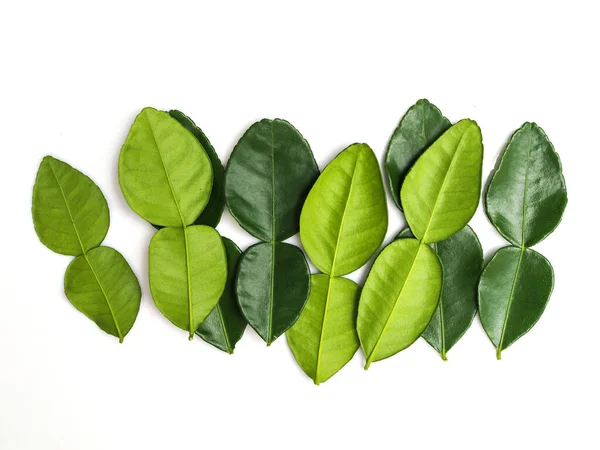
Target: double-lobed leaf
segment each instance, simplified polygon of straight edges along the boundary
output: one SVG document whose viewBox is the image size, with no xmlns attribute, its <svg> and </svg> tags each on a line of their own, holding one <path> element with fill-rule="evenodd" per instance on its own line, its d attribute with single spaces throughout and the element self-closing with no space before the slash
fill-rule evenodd
<svg viewBox="0 0 600 450">
<path fill-rule="evenodd" d="M 119 183 L 124 196 L 130 207 L 144 219 L 158 226 L 183 227 L 192 224 L 198 217 L 210 199 L 213 177 L 211 162 L 199 141 L 192 133 L 167 113 L 148 107 L 142 110 L 136 118 L 121 150 L 119 160 Z"/>
<path fill-rule="evenodd" d="M 487 216 L 503 237 L 516 246 L 530 247 L 541 241 L 555 229 L 560 222 L 567 203 L 567 194 L 559 157 L 544 131 L 534 123 L 526 123 L 514 133 L 502 155 L 498 168 L 494 173 L 487 189 L 485 200 Z"/>
<path fill-rule="evenodd" d="M 391 243 L 382 251 L 373 264 L 361 293 L 358 312 L 357 328 L 360 341 L 366 360 L 366 369 L 373 362 L 387 358 L 410 346 L 426 329 L 437 307 L 442 287 L 442 267 L 438 257 L 429 246 L 414 239 L 401 239 Z"/>
<path fill-rule="evenodd" d="M 277 242 L 263 242 L 252 246 L 245 251 L 240 258 L 236 282 L 236 292 L 240 308 L 246 320 L 265 342 L 269 345 L 282 334 L 290 328 L 298 318 L 307 301 L 310 290 L 310 272 L 308 264 L 301 250 L 293 245 Z"/>
<path fill-rule="evenodd" d="M 509 246 L 499 249 L 483 270 L 478 288 L 479 312 L 482 324 L 488 336 L 497 350 L 497 358 L 501 359 L 501 352 L 530 330 L 540 318 L 550 297 L 553 287 L 553 269 L 548 260 L 538 253 L 530 249 Z"/>
<path fill-rule="evenodd" d="M 422 154 L 407 175 L 401 189 L 401 200 L 407 221 L 414 235 L 422 242 L 427 244 L 446 239 L 464 227 L 472 217 L 478 205 L 481 187 L 481 176 L 483 149 L 481 132 L 475 121 L 464 119 L 452 126 Z"/>
<path fill-rule="evenodd" d="M 253 124 L 240 139 L 233 150 L 226 168 L 226 180 L 225 189 L 227 205 L 232 215 L 247 232 L 263 241 L 282 241 L 297 233 L 299 216 L 305 197 L 318 176 L 319 171 L 308 143 L 296 129 L 287 121 L 279 119 L 264 119 Z"/>
<path fill-rule="evenodd" d="M 397 207 L 402 210 L 400 199 L 400 190 L 406 176 L 411 168 L 422 153 L 445 131 L 451 126 L 450 121 L 444 117 L 438 108 L 425 99 L 420 99 L 405 113 L 389 142 L 385 157 L 385 165 L 392 197 Z"/>
<path fill-rule="evenodd" d="M 340 370 L 354 355 L 359 347 L 359 341 L 356 329 L 356 319 L 360 289 L 357 284 L 350 280 L 344 278 L 332 277 L 322 274 L 313 274 L 311 278 L 311 289 L 308 301 L 300 317 L 292 327 L 286 333 L 288 343 L 296 360 L 302 369 L 317 385 L 327 380 Z"/>
<path fill-rule="evenodd" d="M 227 238 L 222 238 L 226 253 L 228 274 L 225 289 L 217 305 L 196 330 L 196 334 L 204 340 L 222 351 L 232 354 L 236 344 L 241 338 L 246 327 L 246 323 L 237 303 L 237 298 L 235 292 L 235 279 L 238 262 L 241 254 L 241 251 L 234 242 Z"/>
<path fill-rule="evenodd" d="M 333 276 L 340 276 L 352 272 L 365 264 L 383 242 L 387 228 L 387 208 L 384 188 L 377 160 L 369 146 L 365 144 L 353 144 L 341 152 L 325 169 L 319 177 L 307 197 L 300 218 L 300 237 L 308 257 L 321 272 Z"/>
<path fill-rule="evenodd" d="M 202 225 L 194 225 L 183 228 L 166 227 L 160 230 L 153 236 L 149 249 L 149 274 L 150 288 L 154 302 L 163 315 L 178 327 L 188 331 L 191 340 L 194 333 L 217 304 L 224 290 L 227 278 L 227 259 L 223 242 L 219 234 L 214 228 Z"/>
</svg>

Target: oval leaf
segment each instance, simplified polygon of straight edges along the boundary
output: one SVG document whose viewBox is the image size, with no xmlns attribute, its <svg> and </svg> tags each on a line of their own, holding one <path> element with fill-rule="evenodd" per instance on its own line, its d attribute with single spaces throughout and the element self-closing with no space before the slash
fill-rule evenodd
<svg viewBox="0 0 600 450">
<path fill-rule="evenodd" d="M 102 243 L 107 233 L 109 226 L 109 212 L 106 200 L 99 188 L 90 178 L 65 163 L 47 155 L 41 162 L 37 175 L 33 193 L 32 213 L 35 230 L 42 243 L 56 253 L 75 256 L 81 255 Z"/>
<path fill-rule="evenodd" d="M 485 199 L 487 215 L 494 226 L 510 243 L 519 246 L 530 247 L 541 241 L 555 229 L 560 222 L 567 203 L 567 193 L 559 157 L 544 131 L 534 123 L 525 123 L 512 137 L 501 157 L 499 167 L 494 173 L 488 187 Z"/>
<path fill-rule="evenodd" d="M 385 157 L 385 166 L 393 199 L 397 207 L 402 210 L 400 199 L 400 189 L 407 174 L 418 158 L 439 136 L 451 126 L 450 121 L 444 117 L 438 108 L 425 99 L 421 99 L 406 112 L 392 136 L 388 145 Z"/>
<path fill-rule="evenodd" d="M 311 278 L 311 289 L 309 299 L 298 320 L 286 333 L 288 343 L 296 360 L 302 369 L 317 385 L 326 381 L 341 369 L 354 355 L 360 346 L 356 329 L 356 319 L 358 304 L 359 286 L 352 281 L 344 278 L 330 277 L 323 274 L 313 274 Z"/>
<path fill-rule="evenodd" d="M 225 181 L 224 168 L 214 148 L 202 130 L 190 118 L 180 111 L 174 110 L 170 110 L 169 114 L 195 136 L 205 151 L 210 160 L 213 174 L 213 182 L 210 197 L 206 206 L 200 215 L 193 223 L 197 225 L 206 225 L 216 227 L 220 221 L 225 207 Z"/>
<path fill-rule="evenodd" d="M 481 174 L 483 154 L 482 136 L 479 128 L 473 120 L 465 119 L 455 124 L 449 129 L 424 152 L 407 175 L 401 189 L 401 199 L 407 221 L 412 231 L 418 239 L 424 243 L 433 243 L 447 238 L 464 227 L 472 217 L 478 205 L 481 186 Z"/>
<path fill-rule="evenodd" d="M 137 278 L 124 258 L 119 252 L 109 247 L 97 247 L 87 253 L 74 259 L 68 267 L 65 274 L 64 287 L 66 296 L 75 307 L 98 325 L 102 330 L 111 335 L 118 337 L 121 343 L 131 329 L 136 319 L 140 307 L 141 291 Z"/>
<path fill-rule="evenodd" d="M 265 119 L 252 125 L 239 140 L 230 157 L 226 171 L 226 201 L 231 214 L 245 230 L 255 237 L 264 241 L 283 241 L 298 232 L 298 221 L 303 202 L 310 188 L 318 176 L 319 172 L 311 150 L 307 142 L 297 130 L 288 122 L 280 119 L 271 120 Z"/>
<path fill-rule="evenodd" d="M 497 350 L 497 358 L 501 359 L 501 352 L 530 330 L 540 318 L 550 297 L 553 287 L 554 279 L 552 266 L 546 258 L 532 250 L 510 246 L 499 249 L 482 272 L 478 292 L 480 316 L 483 327 Z"/>
<path fill-rule="evenodd" d="M 197 225 L 184 228 L 162 228 L 152 238 L 149 249 L 149 274 L 150 288 L 154 302 L 163 315 L 178 327 L 188 331 L 191 339 L 195 331 L 215 307 L 224 290 L 227 278 L 227 259 L 224 246 L 220 236 L 216 230 L 208 226 Z"/>
<path fill-rule="evenodd" d="M 150 108 L 144 108 L 136 118 L 121 150 L 119 161 L 119 183 L 124 196 L 130 207 L 140 216 L 151 223 L 160 226 L 182 227 L 193 223 L 209 201 L 212 185 L 212 171 L 210 159 L 196 138 L 176 120 L 167 113 Z"/>
<path fill-rule="evenodd" d="M 230 354 L 232 354 L 236 344 L 241 338 L 246 327 L 246 323 L 238 305 L 235 293 L 235 279 L 238 261 L 241 254 L 240 250 L 235 243 L 224 237 L 222 238 L 227 257 L 228 273 L 226 287 L 218 303 L 212 311 L 195 332 L 204 340 L 217 348 Z"/>
<path fill-rule="evenodd" d="M 387 228 L 387 209 L 385 193 L 377 159 L 367 144 L 353 144 L 338 155 L 325 169 L 311 190 L 304 205 L 300 219 L 300 237 L 306 252 L 313 263 L 320 271 L 333 276 L 340 276 L 352 272 L 365 264 L 383 242 Z"/>
<path fill-rule="evenodd" d="M 437 307 L 442 287 L 442 267 L 436 254 L 427 246 L 413 239 L 401 239 L 389 244 L 376 259 L 369 273 L 360 297 L 357 325 L 361 346 L 366 358 L 366 369 L 373 362 L 389 357 L 410 346 L 423 332 L 429 323 Z"/>
<path fill-rule="evenodd" d="M 265 342 L 269 345 L 278 337 L 290 328 L 298 318 L 308 298 L 310 289 L 310 271 L 303 253 L 295 246 L 283 243 L 276 242 L 272 243 L 260 243 L 252 246 L 245 251 L 240 258 L 236 282 L 236 292 L 240 308 L 246 320 Z"/>
</svg>

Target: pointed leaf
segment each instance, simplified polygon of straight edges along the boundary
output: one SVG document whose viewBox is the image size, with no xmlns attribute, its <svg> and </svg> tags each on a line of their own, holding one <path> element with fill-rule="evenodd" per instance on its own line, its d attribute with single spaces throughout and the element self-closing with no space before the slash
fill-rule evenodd
<svg viewBox="0 0 600 450">
<path fill-rule="evenodd" d="M 308 298 L 310 290 L 310 271 L 303 253 L 295 246 L 288 244 L 276 242 L 254 244 L 244 252 L 240 258 L 236 282 L 236 292 L 240 308 L 246 320 L 265 342 L 269 345 L 278 337 L 290 328 L 298 318 Z"/>
<path fill-rule="evenodd" d="M 198 217 L 210 199 L 212 184 L 212 169 L 210 159 L 196 138 L 176 120 L 167 113 L 150 108 L 144 108 L 136 118 L 121 150 L 119 161 L 119 183 L 124 196 L 130 207 L 144 219 L 155 225 L 180 227 L 192 224 Z"/>
<path fill-rule="evenodd" d="M 501 157 L 499 167 L 494 173 L 488 187 L 485 199 L 487 215 L 494 226 L 513 245 L 529 247 L 541 241 L 555 229 L 560 222 L 567 203 L 567 194 L 560 161 L 557 153 L 543 130 L 534 123 L 526 123 L 515 132 Z"/>
<path fill-rule="evenodd" d="M 230 157 L 226 170 L 226 184 L 225 188 L 227 205 L 232 215 L 247 232 L 264 241 L 283 241 L 298 232 L 298 221 L 303 202 L 310 188 L 320 173 L 311 150 L 307 142 L 298 131 L 289 122 L 279 119 L 272 120 L 264 119 L 252 125 L 240 139 Z"/>
<path fill-rule="evenodd" d="M 107 233 L 109 226 L 109 212 L 106 200 L 99 188 L 90 178 L 65 163 L 47 155 L 41 162 L 37 175 L 33 193 L 32 213 L 35 230 L 42 243 L 54 252 L 67 255 L 78 256 L 101 244 Z"/>
<path fill-rule="evenodd" d="M 118 337 L 121 343 L 131 329 L 136 319 L 140 307 L 141 291 L 137 278 L 124 258 L 119 252 L 109 247 L 97 247 L 87 253 L 74 259 L 68 267 L 65 276 L 64 285 L 65 293 L 70 302 L 81 312 L 96 323 L 102 330 L 111 335 Z"/>
<path fill-rule="evenodd" d="M 188 331 L 191 339 L 195 331 L 217 304 L 224 290 L 227 278 L 227 260 L 223 243 L 217 231 L 209 226 L 196 225 L 184 228 L 163 228 L 154 235 L 151 241 L 149 251 L 149 274 L 150 288 L 154 302 L 163 315 L 178 327 Z"/>
<path fill-rule="evenodd" d="M 300 219 L 300 237 L 306 252 L 313 263 L 320 271 L 333 276 L 338 276 L 350 273 L 364 265 L 383 242 L 387 228 L 387 208 L 384 189 L 377 159 L 367 144 L 353 144 L 340 153 L 325 169 L 311 190 L 304 205 Z"/>
<path fill-rule="evenodd" d="M 472 217 L 478 205 L 481 186 L 481 173 L 483 153 L 482 139 L 480 129 L 474 121 L 466 119 L 455 124 L 449 129 L 424 152 L 411 169 L 401 188 L 401 199 L 407 221 L 414 235 L 424 243 L 433 243 L 447 238 L 464 227 Z"/>
<path fill-rule="evenodd" d="M 235 279 L 238 262 L 241 252 L 237 245 L 229 239 L 223 237 L 222 240 L 226 251 L 228 268 L 227 283 L 224 291 L 218 303 L 212 311 L 195 332 L 204 340 L 217 348 L 230 354 L 232 354 L 236 344 L 241 338 L 246 327 L 246 323 L 237 303 L 237 298 L 235 294 Z"/>
<path fill-rule="evenodd" d="M 326 381 L 343 367 L 354 355 L 360 346 L 356 329 L 356 319 L 358 304 L 359 286 L 352 281 L 344 278 L 330 277 L 323 274 L 313 274 L 311 278 L 311 289 L 309 299 L 298 320 L 286 333 L 288 343 L 296 360 L 302 369 L 317 385 Z"/>
<path fill-rule="evenodd" d="M 501 352 L 530 330 L 540 318 L 550 297 L 553 287 L 554 279 L 552 266 L 543 256 L 532 250 L 510 246 L 499 249 L 484 269 L 479 284 L 478 292 L 480 316 L 483 327 L 497 350 L 497 359 L 501 358 Z"/>
<path fill-rule="evenodd" d="M 423 332 L 429 323 L 438 304 L 442 286 L 442 267 L 438 257 L 428 246 L 413 239 L 401 239 L 391 243 L 382 251 L 373 264 L 361 293 L 358 312 L 357 327 L 362 349 L 366 359 L 366 369 L 371 363 L 391 356 L 411 345 Z"/>
<path fill-rule="evenodd" d="M 389 142 L 385 158 L 385 167 L 389 182 L 392 197 L 397 207 L 402 210 L 400 199 L 400 189 L 407 174 L 418 158 L 439 136 L 451 126 L 450 121 L 444 117 L 438 108 L 425 99 L 421 99 L 406 112 L 392 136 Z"/>
</svg>

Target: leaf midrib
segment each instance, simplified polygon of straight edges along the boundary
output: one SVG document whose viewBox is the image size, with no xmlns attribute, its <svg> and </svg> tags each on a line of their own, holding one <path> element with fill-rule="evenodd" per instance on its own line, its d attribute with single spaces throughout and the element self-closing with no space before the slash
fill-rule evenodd
<svg viewBox="0 0 600 450">
<path fill-rule="evenodd" d="M 520 269 L 525 249 L 520 247 L 519 252 L 519 257 L 510 293 L 505 316 L 499 344 L 497 348 L 497 359 L 500 360 L 501 358 L 502 347 L 504 342 L 505 335 L 511 308 L 514 297 L 514 293 L 517 283 L 519 277 Z"/>
<path fill-rule="evenodd" d="M 271 120 L 271 164 L 272 186 L 271 198 L 272 202 L 271 233 L 271 272 L 270 285 L 269 308 L 267 331 L 267 346 L 271 345 L 273 338 L 272 333 L 273 321 L 273 317 L 275 282 L 275 204 L 275 156 L 274 133 L 274 122 Z"/>
<path fill-rule="evenodd" d="M 315 374 L 315 384 L 320 385 L 319 376 L 319 372 L 321 359 L 321 355 L 323 343 L 324 331 L 327 318 L 328 304 L 330 297 L 332 279 L 335 278 L 329 275 L 327 292 L 326 297 L 322 323 L 320 332 L 319 343 L 317 353 L 317 358 Z"/>
<path fill-rule="evenodd" d="M 522 219 L 521 247 L 521 248 L 525 248 L 525 229 L 527 208 L 528 175 L 532 143 L 532 135 L 530 132 L 529 137 L 529 143 L 526 161 L 525 170 L 524 189 L 523 196 Z"/>
</svg>

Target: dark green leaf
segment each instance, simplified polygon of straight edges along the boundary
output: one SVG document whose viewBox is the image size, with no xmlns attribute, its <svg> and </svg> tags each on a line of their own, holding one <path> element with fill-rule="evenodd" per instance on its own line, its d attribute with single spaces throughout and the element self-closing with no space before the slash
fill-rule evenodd
<svg viewBox="0 0 600 450">
<path fill-rule="evenodd" d="M 543 256 L 532 250 L 510 246 L 499 249 L 483 270 L 479 284 L 478 293 L 480 316 L 483 327 L 497 350 L 497 358 L 501 359 L 501 352 L 530 330 L 540 318 L 552 293 L 554 279 L 552 266 Z"/>
<path fill-rule="evenodd" d="M 246 327 L 246 323 L 238 305 L 235 290 L 235 279 L 238 262 L 241 252 L 237 245 L 229 239 L 223 237 L 222 240 L 226 251 L 228 268 L 227 283 L 224 291 L 217 305 L 208 316 L 196 331 L 196 334 L 204 340 L 217 348 L 230 354 L 233 353 L 236 344 L 241 338 Z"/>
<path fill-rule="evenodd" d="M 385 166 L 390 186 L 392 197 L 396 205 L 402 210 L 400 199 L 400 189 L 407 174 L 418 158 L 439 136 L 451 126 L 450 121 L 444 117 L 438 108 L 425 99 L 421 99 L 406 112 L 392 136 L 389 142 L 385 158 Z"/>
<path fill-rule="evenodd" d="M 491 180 L 486 193 L 486 212 L 491 222 L 502 235 L 511 243 L 518 246 L 530 247 L 541 241 L 556 228 L 561 219 L 567 203 L 567 194 L 560 161 L 557 153 L 543 130 L 534 123 L 526 123 L 514 133 L 501 158 L 500 163 Z"/>
<path fill-rule="evenodd" d="M 299 316 L 308 298 L 310 290 L 310 271 L 303 253 L 295 246 L 277 242 L 255 244 L 244 252 L 240 258 L 236 283 L 236 292 L 241 311 L 248 322 L 268 345 L 292 326 Z"/>
<path fill-rule="evenodd" d="M 252 125 L 239 140 L 232 153 L 227 165 L 225 189 L 227 205 L 232 215 L 244 229 L 254 236 L 264 241 L 283 241 L 298 232 L 300 212 L 305 198 L 319 173 L 317 165 L 307 142 L 291 124 L 281 119 L 270 120 L 264 119 Z"/>
</svg>

